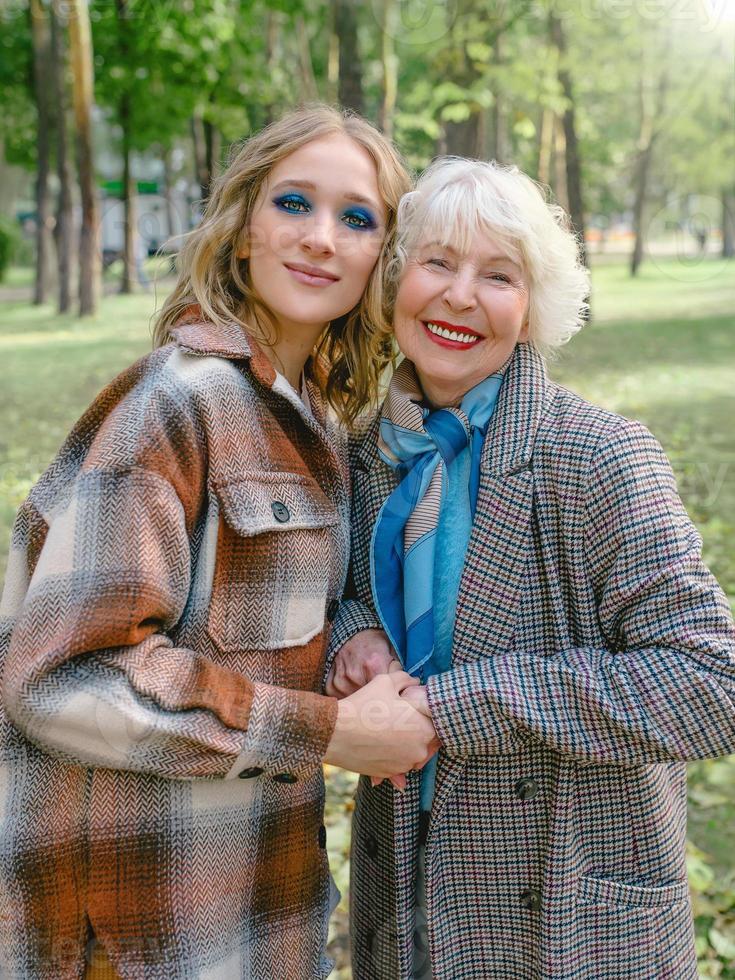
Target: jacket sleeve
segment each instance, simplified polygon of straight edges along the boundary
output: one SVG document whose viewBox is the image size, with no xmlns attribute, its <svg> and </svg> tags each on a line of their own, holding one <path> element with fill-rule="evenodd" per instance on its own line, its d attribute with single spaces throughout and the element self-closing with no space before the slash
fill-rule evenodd
<svg viewBox="0 0 735 980">
<path fill-rule="evenodd" d="M 192 592 L 190 540 L 207 479 L 195 425 L 187 427 L 180 411 L 163 426 L 156 410 L 139 429 L 145 433 L 144 453 L 129 452 L 130 432 L 112 423 L 103 431 L 65 498 L 50 514 L 41 514 L 28 502 L 18 521 L 6 600 L 17 605 L 2 678 L 2 696 L 9 718 L 30 740 L 50 753 L 77 764 L 139 771 L 172 778 L 235 778 L 245 767 L 258 766 L 272 774 L 285 771 L 300 776 L 316 768 L 325 753 L 336 719 L 337 700 L 314 693 L 270 686 L 219 665 L 198 651 L 175 645 L 167 634 L 180 619 Z M 38 554 L 25 568 L 18 567 L 23 555 L 31 555 Z M 27 590 L 12 587 L 26 578 Z M 157 427 L 167 438 L 155 439 Z"/>
<path fill-rule="evenodd" d="M 449 755 L 495 755 L 510 735 L 519 735 L 584 762 L 631 765 L 713 757 L 735 753 L 735 633 L 729 606 L 719 586 L 701 560 L 701 540 L 679 499 L 670 465 L 657 441 L 641 424 L 625 423 L 597 449 L 586 492 L 586 566 L 595 592 L 604 647 L 510 653 L 458 666 L 429 680 L 427 694 L 437 732 Z"/>
</svg>

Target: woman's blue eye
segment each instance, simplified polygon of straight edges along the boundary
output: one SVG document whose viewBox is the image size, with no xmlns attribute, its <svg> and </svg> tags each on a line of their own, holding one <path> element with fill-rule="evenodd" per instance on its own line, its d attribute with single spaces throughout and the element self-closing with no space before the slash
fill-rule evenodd
<svg viewBox="0 0 735 980">
<path fill-rule="evenodd" d="M 427 261 L 427 264 L 436 266 L 444 269 L 448 268 L 446 260 L 438 258 L 432 258 Z"/>
<path fill-rule="evenodd" d="M 495 272 L 489 274 L 488 278 L 492 279 L 506 283 L 510 283 L 510 279 L 507 275 L 500 273 Z"/>
<path fill-rule="evenodd" d="M 289 194 L 278 197 L 274 201 L 275 205 L 285 211 L 294 214 L 303 214 L 308 213 L 310 209 L 310 205 L 301 195 L 293 194 Z"/>
<path fill-rule="evenodd" d="M 373 217 L 369 212 L 359 209 L 355 209 L 344 212 L 343 219 L 344 223 L 353 228 L 360 229 L 373 229 L 377 227 L 377 223 Z"/>
</svg>

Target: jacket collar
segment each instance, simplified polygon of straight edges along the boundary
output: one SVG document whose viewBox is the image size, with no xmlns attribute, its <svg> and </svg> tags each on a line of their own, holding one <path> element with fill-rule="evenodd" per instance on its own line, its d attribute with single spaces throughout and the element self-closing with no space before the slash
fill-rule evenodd
<svg viewBox="0 0 735 980">
<path fill-rule="evenodd" d="M 537 430 L 553 396 L 553 388 L 548 377 L 543 357 L 530 345 L 519 342 L 510 358 L 494 412 L 489 425 L 481 457 L 481 472 L 492 475 L 500 475 L 522 470 L 530 465 Z M 377 442 L 380 412 L 361 439 L 353 457 L 361 462 L 363 468 L 369 470 L 378 457 Z"/>
<path fill-rule="evenodd" d="M 184 350 L 200 356 L 216 356 L 234 360 L 248 360 L 254 375 L 268 387 L 272 387 L 276 377 L 275 369 L 255 340 L 236 322 L 226 322 L 220 326 L 212 323 L 205 318 L 197 304 L 193 304 L 185 312 L 171 331 L 175 343 Z"/>
<path fill-rule="evenodd" d="M 181 349 L 199 356 L 215 356 L 235 360 L 247 360 L 254 376 L 266 387 L 272 388 L 276 380 L 276 370 L 254 338 L 235 322 L 227 322 L 219 327 L 204 317 L 198 304 L 193 304 L 183 314 L 171 331 L 174 341 Z M 319 382 L 324 385 L 327 372 L 325 366 L 313 357 L 309 357 L 304 368 L 307 389 L 314 418 L 323 426 L 326 422 L 327 408 Z"/>
</svg>

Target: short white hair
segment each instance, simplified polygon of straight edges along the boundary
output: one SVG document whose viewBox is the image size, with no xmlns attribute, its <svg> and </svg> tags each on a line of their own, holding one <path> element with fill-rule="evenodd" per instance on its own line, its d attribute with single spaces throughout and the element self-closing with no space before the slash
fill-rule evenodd
<svg viewBox="0 0 735 980">
<path fill-rule="evenodd" d="M 546 356 L 566 342 L 584 325 L 588 308 L 589 274 L 581 261 L 580 244 L 562 207 L 548 202 L 541 186 L 515 167 L 451 156 L 436 159 L 419 178 L 414 189 L 403 196 L 398 209 L 397 249 L 391 274 L 397 283 L 406 263 L 423 243 L 433 240 L 467 255 L 478 234 L 486 234 L 507 250 L 509 257 L 521 266 L 529 286 L 529 342 Z"/>
</svg>

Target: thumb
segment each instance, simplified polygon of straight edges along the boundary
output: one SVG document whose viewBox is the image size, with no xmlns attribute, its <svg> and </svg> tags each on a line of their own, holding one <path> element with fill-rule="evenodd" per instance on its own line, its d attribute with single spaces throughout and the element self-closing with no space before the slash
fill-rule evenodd
<svg viewBox="0 0 735 980">
<path fill-rule="evenodd" d="M 390 673 L 403 670 L 402 664 L 398 659 L 394 657 L 390 661 L 387 672 Z"/>
</svg>

